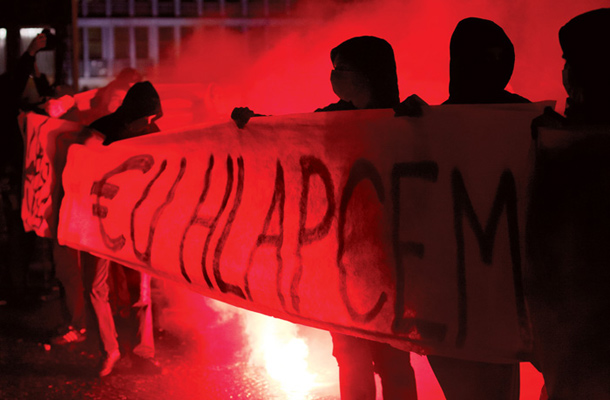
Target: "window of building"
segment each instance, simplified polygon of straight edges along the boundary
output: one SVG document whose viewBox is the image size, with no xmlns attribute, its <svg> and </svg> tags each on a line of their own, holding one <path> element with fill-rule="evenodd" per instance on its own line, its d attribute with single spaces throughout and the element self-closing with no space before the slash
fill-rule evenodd
<svg viewBox="0 0 610 400">
<path fill-rule="evenodd" d="M 174 28 L 166 26 L 167 27 L 159 27 L 159 44 L 160 56 L 165 59 L 174 58 L 176 49 L 175 45 L 174 32 Z"/>
<path fill-rule="evenodd" d="M 148 34 L 148 27 L 135 27 L 136 53 L 136 59 L 149 59 Z"/>
<path fill-rule="evenodd" d="M 124 27 L 116 27 L 114 33 L 115 44 L 114 48 L 115 52 L 115 59 L 129 59 L 129 32 L 128 28 Z"/>
<path fill-rule="evenodd" d="M 89 60 L 100 60 L 103 58 L 102 41 L 102 28 L 88 28 L 89 42 Z"/>
</svg>

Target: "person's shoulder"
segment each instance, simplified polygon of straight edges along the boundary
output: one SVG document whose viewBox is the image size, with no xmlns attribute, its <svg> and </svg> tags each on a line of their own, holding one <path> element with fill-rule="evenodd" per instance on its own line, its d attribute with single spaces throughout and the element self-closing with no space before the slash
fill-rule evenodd
<svg viewBox="0 0 610 400">
<path fill-rule="evenodd" d="M 94 129 L 100 132 L 104 133 L 104 131 L 107 127 L 112 121 L 112 119 L 111 115 L 107 115 L 97 119 L 91 123 L 89 124 L 89 128 Z"/>
<path fill-rule="evenodd" d="M 509 91 L 504 91 L 504 97 L 505 103 L 530 103 L 532 102 L 528 99 L 515 93 L 507 92 Z"/>
<path fill-rule="evenodd" d="M 105 136 L 104 145 L 107 145 L 111 143 L 116 140 L 115 136 L 120 132 L 122 127 L 120 123 L 114 114 L 109 114 L 98 119 L 88 125 L 89 128 L 94 130 Z"/>
<path fill-rule="evenodd" d="M 355 110 L 356 109 L 351 102 L 343 101 L 345 100 L 341 100 L 339 101 L 331 104 L 325 107 L 316 109 L 315 112 L 341 111 L 351 110 Z"/>
</svg>

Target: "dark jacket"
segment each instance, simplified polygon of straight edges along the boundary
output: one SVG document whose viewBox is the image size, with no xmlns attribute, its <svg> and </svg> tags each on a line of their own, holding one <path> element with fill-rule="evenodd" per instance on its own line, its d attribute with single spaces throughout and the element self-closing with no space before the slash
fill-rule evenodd
<svg viewBox="0 0 610 400">
<path fill-rule="evenodd" d="M 2 130 L 0 134 L 0 162 L 2 166 L 12 166 L 20 171 L 23 166 L 24 146 L 23 139 L 19 127 L 17 119 L 20 109 L 20 99 L 26 86 L 30 76 L 34 71 L 34 66 L 35 58 L 26 52 L 20 57 L 15 69 L 0 75 L 0 129 Z"/>
</svg>

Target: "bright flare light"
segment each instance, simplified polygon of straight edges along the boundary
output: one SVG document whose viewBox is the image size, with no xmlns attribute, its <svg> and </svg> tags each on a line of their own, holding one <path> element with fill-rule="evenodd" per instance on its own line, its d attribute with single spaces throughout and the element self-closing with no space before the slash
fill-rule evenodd
<svg viewBox="0 0 610 400">
<path fill-rule="evenodd" d="M 248 313 L 244 316 L 247 336 L 252 350 L 250 362 L 256 365 L 263 365 L 270 377 L 277 381 L 290 400 L 303 400 L 319 385 L 316 381 L 317 375 L 309 372 L 307 358 L 309 354 L 309 350 L 305 341 L 297 337 L 297 326 L 291 323 L 255 313 Z"/>
</svg>

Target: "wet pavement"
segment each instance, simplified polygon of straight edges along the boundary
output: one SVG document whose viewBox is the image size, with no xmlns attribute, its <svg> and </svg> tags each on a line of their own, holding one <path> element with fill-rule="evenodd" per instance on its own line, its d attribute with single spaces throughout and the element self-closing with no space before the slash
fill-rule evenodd
<svg viewBox="0 0 610 400">
<path fill-rule="evenodd" d="M 156 326 L 155 331 L 156 358 L 163 367 L 162 373 L 153 375 L 142 372 L 133 367 L 129 356 L 124 356 L 118 363 L 111 375 L 104 378 L 97 377 L 100 355 L 99 346 L 95 340 L 62 346 L 50 346 L 50 341 L 61 318 L 59 292 L 51 288 L 50 293 L 28 295 L 19 302 L 11 302 L 0 306 L 0 400 L 44 399 L 56 400 L 77 399 L 127 399 L 131 400 L 190 399 L 220 400 L 231 399 L 263 400 L 267 399 L 338 400 L 337 387 L 312 390 L 305 394 L 291 395 L 282 389 L 280 383 L 271 379 L 264 367 L 251 363 L 249 347 L 239 318 L 228 318 L 204 302 L 197 303 L 197 329 L 193 329 L 194 325 L 178 327 L 175 332 Z M 184 315 L 180 310 L 165 308 L 161 312 L 174 317 Z"/>
<path fill-rule="evenodd" d="M 330 335 L 326 332 L 298 326 L 221 304 L 167 283 L 157 281 L 153 291 L 153 312 L 155 320 L 156 359 L 162 366 L 161 374 L 147 374 L 133 366 L 129 355 L 124 355 L 110 375 L 104 378 L 97 377 L 100 357 L 99 342 L 91 333 L 83 343 L 59 346 L 49 344 L 61 321 L 61 302 L 57 286 L 34 291 L 20 299 L 0 306 L 0 400 L 42 399 L 49 400 L 90 399 L 104 400 L 109 399 L 146 400 L 176 399 L 229 400 L 234 399 L 257 400 L 339 400 L 338 373 L 331 351 Z M 416 374 L 419 400 L 440 400 L 445 399 L 424 356 L 412 355 L 412 363 Z M 308 347 L 307 366 L 316 376 L 314 385 L 302 371 L 290 372 L 288 364 L 299 364 L 295 357 L 286 358 L 286 353 L 300 337 Z M 522 364 L 522 400 L 537 400 L 542 380 L 529 364 Z M 279 363 L 279 372 L 285 372 L 284 377 L 279 377 L 261 359 L 269 361 L 271 355 L 284 357 Z M 288 378 L 295 380 L 291 386 L 286 385 Z M 287 342 L 290 346 L 281 347 L 281 342 Z"/>
</svg>

